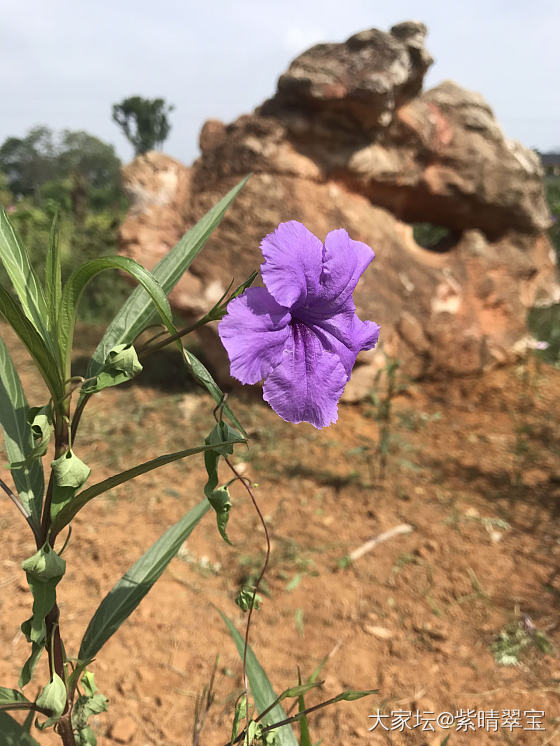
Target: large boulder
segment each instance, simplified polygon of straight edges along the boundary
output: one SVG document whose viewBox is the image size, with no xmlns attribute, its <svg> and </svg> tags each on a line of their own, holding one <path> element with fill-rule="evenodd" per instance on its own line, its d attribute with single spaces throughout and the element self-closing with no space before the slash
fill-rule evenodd
<svg viewBox="0 0 560 746">
<path fill-rule="evenodd" d="M 448 82 L 422 94 L 422 80 L 431 60 L 423 45 L 426 30 L 422 24 L 406 22 L 386 33 L 374 29 L 359 33 L 343 44 L 321 44 L 299 56 L 280 79 L 277 94 L 254 112 L 228 125 L 209 119 L 200 134 L 201 157 L 188 169 L 160 154 L 143 155 L 126 168 L 122 177 L 131 200 L 131 210 L 121 229 L 121 251 L 152 267 L 172 244 L 249 171 L 254 174 L 171 298 L 174 305 L 193 319 L 223 293 L 233 277 L 238 283 L 261 264 L 259 241 L 280 222 L 297 218 L 322 239 L 329 230 L 344 226 L 352 237 L 370 244 L 377 258 L 359 283 L 355 297 L 360 316 L 378 321 L 382 328 L 380 342 L 387 354 L 400 359 L 405 372 L 414 377 L 473 374 L 522 354 L 527 345 L 526 313 L 530 306 L 558 301 L 560 294 L 555 275 L 554 254 L 544 232 L 549 223 L 539 162 L 533 152 L 506 138 L 482 97 Z M 347 398 L 358 398 L 371 388 L 376 367 L 385 363 L 381 354 L 364 353 L 347 391 Z M 222 380 L 227 381 L 227 360 L 214 330 L 205 328 L 201 333 L 206 355 Z M 420 247 L 413 238 L 413 222 L 428 222 L 450 230 L 434 251 Z"/>
</svg>

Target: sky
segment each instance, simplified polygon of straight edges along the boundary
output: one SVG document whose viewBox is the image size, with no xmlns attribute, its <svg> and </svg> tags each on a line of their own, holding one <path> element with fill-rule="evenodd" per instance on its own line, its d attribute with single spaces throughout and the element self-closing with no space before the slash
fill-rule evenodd
<svg viewBox="0 0 560 746">
<path fill-rule="evenodd" d="M 436 60 L 424 81 L 427 89 L 448 78 L 483 95 L 492 107 L 507 136 L 544 151 L 560 150 L 560 57 L 558 46 L 560 3 L 555 0 L 423 0 L 343 0 L 182 0 L 19 0 L 0 0 L 0 88 L 3 100 L 0 122 L 0 144 L 8 136 L 22 137 L 33 125 L 44 124 L 54 129 L 85 130 L 113 145 L 124 162 L 131 159 L 134 151 L 111 118 L 111 105 L 131 95 L 162 97 L 176 107 L 171 115 L 172 131 L 163 148 L 166 153 L 188 164 L 198 155 L 198 133 L 207 118 L 218 118 L 227 123 L 250 111 L 274 93 L 277 79 L 293 58 L 313 44 L 324 41 L 340 42 L 359 30 L 374 27 L 384 30 L 403 20 L 422 20 L 428 27 L 427 48 Z"/>
</svg>

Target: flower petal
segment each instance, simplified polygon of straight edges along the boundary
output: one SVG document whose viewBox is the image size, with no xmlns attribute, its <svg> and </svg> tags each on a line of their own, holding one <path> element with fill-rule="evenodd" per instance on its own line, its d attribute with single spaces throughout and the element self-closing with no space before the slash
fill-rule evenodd
<svg viewBox="0 0 560 746">
<path fill-rule="evenodd" d="M 280 223 L 277 229 L 262 240 L 261 249 L 266 262 L 260 267 L 264 283 L 277 302 L 289 308 L 302 305 L 306 302 L 308 294 L 315 295 L 319 289 L 319 279 L 321 274 L 323 247 L 319 239 L 302 224 L 297 221 Z"/>
<path fill-rule="evenodd" d="M 266 377 L 274 367 L 282 361 L 282 352 L 290 336 L 289 324 L 291 317 L 287 309 L 279 305 L 264 287 L 249 288 L 239 297 L 230 302 L 227 309 L 227 314 L 218 325 L 219 335 L 228 353 L 231 365 L 230 374 L 245 384 L 254 384 Z"/>
<path fill-rule="evenodd" d="M 334 303 L 339 307 L 344 304 L 351 297 L 360 277 L 374 258 L 374 251 L 364 243 L 350 239 L 346 230 L 338 229 L 328 233 L 325 240 L 323 256 L 323 266 L 320 278 L 320 287 L 318 300 Z"/>
<path fill-rule="evenodd" d="M 313 314 L 313 309 L 306 310 L 305 315 L 301 314 L 302 319 L 317 336 L 325 349 L 337 355 L 343 364 L 349 379 L 359 351 L 372 349 L 377 344 L 380 328 L 375 322 L 367 321 L 361 321 L 355 312 L 355 307 L 351 298 L 349 298 L 345 308 L 327 318 L 322 314 Z"/>
<path fill-rule="evenodd" d="M 337 421 L 337 404 L 347 380 L 346 372 L 338 356 L 325 349 L 313 331 L 303 324 L 295 323 L 291 327 L 292 333 L 283 353 L 282 361 L 270 374 L 264 382 L 263 397 L 284 420 L 296 423 L 307 421 L 319 429 Z"/>
</svg>

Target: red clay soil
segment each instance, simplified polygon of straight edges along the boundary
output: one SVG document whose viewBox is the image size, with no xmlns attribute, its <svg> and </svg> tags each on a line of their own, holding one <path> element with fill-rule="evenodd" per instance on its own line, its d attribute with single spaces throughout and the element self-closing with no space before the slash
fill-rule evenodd
<svg viewBox="0 0 560 746">
<path fill-rule="evenodd" d="M 378 693 L 356 702 L 336 704 L 310 717 L 312 743 L 337 746 L 400 744 L 452 745 L 560 744 L 560 635 L 558 611 L 560 596 L 560 433 L 560 371 L 534 364 L 499 370 L 478 379 L 410 386 L 394 401 L 386 473 L 380 474 L 378 409 L 373 403 L 341 407 L 338 424 L 322 431 L 284 423 L 260 401 L 232 396 L 231 403 L 251 436 L 250 449 L 238 448 L 233 460 L 258 486 L 255 491 L 272 537 L 272 555 L 263 591 L 264 605 L 254 616 L 250 642 L 278 692 L 296 683 L 298 665 L 305 680 L 327 655 L 321 674 L 322 686 L 308 695 L 306 704 L 313 705 L 347 688 L 378 689 Z M 199 746 L 228 744 L 234 702 L 242 687 L 240 658 L 217 610 L 222 609 L 242 630 L 245 617 L 233 601 L 241 583 L 257 575 L 264 557 L 264 534 L 244 489 L 237 483 L 228 532 L 235 546 L 227 546 L 218 535 L 213 514 L 207 515 L 148 596 L 103 649 L 92 666 L 100 690 L 110 699 L 110 711 L 92 720 L 100 746 L 123 743 L 139 746 L 191 746 L 195 701 L 209 680 L 215 658 L 219 654 L 214 700 L 200 735 Z M 59 587 L 61 630 L 68 654 L 76 656 L 83 631 L 101 599 L 137 558 L 170 525 L 201 500 L 206 471 L 199 456 L 142 477 L 90 503 L 75 521 L 66 554 L 67 572 Z M 150 374 L 151 385 L 131 385 L 104 391 L 88 404 L 75 452 L 92 467 L 95 481 L 156 455 L 201 443 L 212 423 L 210 399 L 165 373 L 171 359 L 163 355 Z M 18 625 L 30 615 L 31 599 L 20 564 L 35 549 L 24 524 L 7 498 L 0 503 L 0 597 L 1 685 L 14 687 L 28 647 Z M 45 396 L 27 359 L 3 327 L 32 404 L 44 403 Z M 414 530 L 387 540 L 349 565 L 344 558 L 370 539 L 406 522 Z M 451 730 L 431 721 L 442 713 L 465 714 Z M 47 671 L 44 659 L 26 693 L 35 697 Z M 60 743 L 54 735 L 35 733 L 41 745 Z M 387 716 L 373 729 L 375 712 Z"/>
</svg>

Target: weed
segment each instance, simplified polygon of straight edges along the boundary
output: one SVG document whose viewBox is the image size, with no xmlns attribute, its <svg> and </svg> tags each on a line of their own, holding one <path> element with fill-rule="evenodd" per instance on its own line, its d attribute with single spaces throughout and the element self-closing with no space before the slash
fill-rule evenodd
<svg viewBox="0 0 560 746">
<path fill-rule="evenodd" d="M 492 644 L 491 648 L 495 660 L 498 665 L 508 666 L 519 665 L 524 651 L 533 648 L 545 654 L 553 654 L 553 647 L 545 633 L 538 630 L 528 616 L 524 614 L 523 619 L 519 619 L 508 624 L 501 630 L 497 638 Z"/>
</svg>

